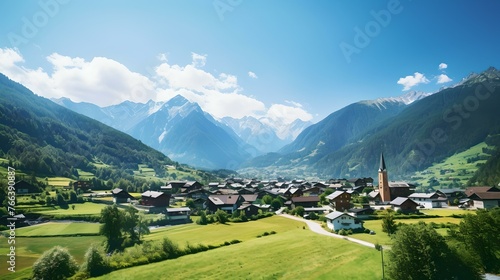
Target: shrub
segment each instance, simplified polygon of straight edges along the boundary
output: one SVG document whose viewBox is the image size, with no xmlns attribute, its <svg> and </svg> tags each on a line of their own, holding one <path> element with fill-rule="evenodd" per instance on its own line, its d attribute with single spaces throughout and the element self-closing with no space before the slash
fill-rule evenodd
<svg viewBox="0 0 500 280">
<path fill-rule="evenodd" d="M 85 273 L 91 277 L 99 276 L 105 274 L 110 271 L 109 265 L 104 256 L 103 257 L 104 253 L 96 244 L 92 244 L 86 252 L 84 258 L 84 260 L 80 268 L 81 271 Z"/>
<path fill-rule="evenodd" d="M 171 258 L 175 258 L 180 255 L 180 250 L 177 244 L 173 242 L 169 239 L 166 237 L 165 237 L 162 242 L 162 249 L 165 254 L 166 254 L 166 258 L 173 259 Z"/>
<path fill-rule="evenodd" d="M 59 246 L 56 246 L 51 249 L 44 252 L 40 258 L 33 264 L 33 279 L 53 279 L 57 280 L 61 279 L 65 279 L 73 275 L 77 272 L 78 268 L 77 264 L 73 257 L 69 254 L 68 250 Z"/>
<path fill-rule="evenodd" d="M 366 228 L 364 229 L 364 233 L 365 233 L 369 234 L 370 232 L 370 230 Z"/>
</svg>

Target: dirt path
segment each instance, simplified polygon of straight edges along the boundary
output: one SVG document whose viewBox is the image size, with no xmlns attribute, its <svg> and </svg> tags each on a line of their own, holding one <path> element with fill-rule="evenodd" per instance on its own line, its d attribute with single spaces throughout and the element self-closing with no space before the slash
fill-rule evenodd
<svg viewBox="0 0 500 280">
<path fill-rule="evenodd" d="M 279 214 L 279 216 L 299 221 L 306 223 L 310 230 L 318 234 L 320 234 L 336 238 L 338 238 L 350 241 L 365 246 L 372 248 L 375 248 L 375 244 L 371 243 L 361 240 L 349 237 L 336 234 L 330 232 L 321 227 L 321 225 L 313 221 L 304 219 L 294 216 L 287 214 Z"/>
</svg>

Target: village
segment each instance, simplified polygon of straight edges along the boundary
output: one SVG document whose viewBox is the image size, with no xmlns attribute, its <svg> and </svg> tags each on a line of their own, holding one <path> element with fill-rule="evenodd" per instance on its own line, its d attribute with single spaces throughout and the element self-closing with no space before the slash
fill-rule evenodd
<svg viewBox="0 0 500 280">
<path fill-rule="evenodd" d="M 249 219 L 261 213 L 275 212 L 279 213 L 299 210 L 299 216 L 308 219 L 317 219 L 320 215 L 324 216 L 329 230 L 336 231 L 343 229 L 363 229 L 363 220 L 370 218 L 374 211 L 389 208 L 398 213 L 407 214 L 418 213 L 420 209 L 446 208 L 452 206 L 461 208 L 482 209 L 490 209 L 500 205 L 500 189 L 493 187 L 472 186 L 466 189 L 442 189 L 427 193 L 415 193 L 415 185 L 401 181 L 390 181 L 383 156 L 381 154 L 378 175 L 378 186 L 374 186 L 372 178 L 331 179 L 323 182 L 310 182 L 303 180 L 286 181 L 282 179 L 265 180 L 230 178 L 222 182 L 213 182 L 205 186 L 196 181 L 169 181 L 157 191 L 148 190 L 142 193 L 138 199 L 123 189 L 118 188 L 108 191 L 92 192 L 92 185 L 87 181 L 77 181 L 73 183 L 74 192 L 83 194 L 90 201 L 103 203 L 102 198 L 113 197 L 105 202 L 125 207 L 131 205 L 141 212 L 165 214 L 165 224 L 172 225 L 193 222 L 190 216 L 204 210 L 208 214 L 221 210 L 230 215 L 244 215 Z M 21 194 L 29 194 L 32 188 L 27 182 L 21 181 L 16 184 L 16 193 Z"/>
</svg>

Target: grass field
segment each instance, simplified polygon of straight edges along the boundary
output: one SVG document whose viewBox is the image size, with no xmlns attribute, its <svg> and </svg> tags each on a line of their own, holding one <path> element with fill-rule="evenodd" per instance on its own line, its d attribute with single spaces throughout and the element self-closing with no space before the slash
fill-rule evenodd
<svg viewBox="0 0 500 280">
<path fill-rule="evenodd" d="M 44 179 L 40 181 L 45 181 L 49 186 L 60 187 L 68 186 L 70 182 L 75 181 L 71 179 L 64 177 L 48 177 L 46 181 Z"/>
<path fill-rule="evenodd" d="M 48 210 L 40 211 L 36 212 L 49 215 L 59 216 L 76 215 L 99 215 L 102 209 L 108 205 L 96 203 L 86 202 L 82 204 L 70 204 L 67 209 L 60 208 L 59 206 L 53 207 L 44 207 Z M 72 205 L 75 205 L 75 209 L 72 209 Z"/>
<path fill-rule="evenodd" d="M 445 187 L 452 183 L 454 179 L 458 180 L 464 186 L 478 168 L 477 164 L 483 163 L 487 160 L 480 160 L 472 161 L 468 163 L 467 160 L 480 156 L 490 156 L 487 154 L 483 153 L 482 149 L 489 146 L 483 142 L 477 145 L 476 145 L 465 151 L 456 154 L 439 163 L 434 164 L 425 170 L 420 172 L 416 172 L 412 177 L 415 182 L 425 187 L 429 186 L 429 179 L 436 178 L 440 184 L 439 188 Z"/>
<path fill-rule="evenodd" d="M 98 234 L 100 224 L 96 223 L 74 222 L 49 222 L 33 226 L 25 227 L 17 229 L 16 236 L 23 237 L 45 236 L 64 235 L 89 234 Z"/>
<path fill-rule="evenodd" d="M 437 215 L 445 217 L 446 216 L 458 215 L 471 214 L 475 214 L 474 210 L 457 209 L 451 208 L 453 209 L 447 208 L 443 208 L 439 209 L 420 209 L 419 211 L 425 214 L 430 215 Z"/>
<path fill-rule="evenodd" d="M 364 227 L 369 229 L 375 231 L 376 235 L 364 234 L 366 233 L 353 234 L 352 237 L 358 239 L 362 240 L 376 244 L 377 243 L 383 245 L 390 245 L 392 242 L 390 238 L 386 233 L 382 231 L 382 220 L 381 219 L 377 220 L 368 220 L 364 222 Z M 421 221 L 427 223 L 433 222 L 438 224 L 443 223 L 452 223 L 456 224 L 460 223 L 461 219 L 460 218 L 446 217 L 438 218 L 414 219 L 397 219 L 396 223 L 400 222 L 404 224 L 417 223 Z M 436 229 L 441 234 L 446 235 L 446 229 Z"/>
<path fill-rule="evenodd" d="M 250 237 L 255 233 L 247 234 L 238 234 L 243 242 L 238 244 L 209 251 L 153 264 L 115 271 L 98 279 L 266 279 L 381 279 L 380 255 L 378 251 L 346 241 L 316 234 L 307 229 L 302 228 L 302 222 L 298 228 L 296 223 L 287 219 L 283 222 L 296 224 L 290 227 L 283 225 L 281 220 L 286 219 L 281 217 L 269 218 L 269 223 L 255 224 L 257 228 L 254 232 L 260 232 L 265 229 L 280 228 L 285 231 L 277 230 L 277 234 L 260 238 Z M 247 230 L 253 228 L 245 226 L 254 222 L 226 226 L 220 225 L 211 228 L 203 227 L 207 235 L 216 236 L 218 232 L 222 239 L 228 240 L 234 231 L 245 232 L 240 226 L 244 226 Z M 168 235 L 174 240 L 184 232 L 189 238 L 194 239 L 199 232 L 193 227 L 184 227 L 175 234 L 176 230 Z M 197 239 L 203 239 L 202 235 Z"/>
<path fill-rule="evenodd" d="M 75 258 L 78 263 L 82 263 L 85 252 L 92 243 L 99 243 L 105 240 L 102 236 L 63 237 L 42 237 L 38 238 L 16 237 L 16 272 L 12 273 L 8 271 L 5 265 L 7 260 L 6 254 L 8 253 L 7 240 L 5 237 L 1 236 L 0 241 L 0 263 L 2 263 L 2 269 L 0 269 L 0 279 L 4 280 L 11 279 L 20 279 L 24 277 L 28 277 L 31 273 L 31 267 L 36 260 L 40 257 L 43 252 L 53 247 L 58 245 L 63 247 L 67 247 L 72 256 Z"/>
</svg>

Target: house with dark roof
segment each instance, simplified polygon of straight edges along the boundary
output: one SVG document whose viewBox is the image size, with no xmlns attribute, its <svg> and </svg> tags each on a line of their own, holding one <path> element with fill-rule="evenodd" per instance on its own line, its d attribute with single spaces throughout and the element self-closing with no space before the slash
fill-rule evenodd
<svg viewBox="0 0 500 280">
<path fill-rule="evenodd" d="M 145 206 L 162 207 L 168 207 L 170 198 L 170 194 L 165 193 L 156 191 L 151 191 L 149 190 L 141 194 L 141 204 Z"/>
<path fill-rule="evenodd" d="M 166 218 L 169 222 L 169 224 L 176 224 L 190 222 L 192 221 L 190 219 L 191 209 L 187 207 L 181 207 L 179 208 L 167 208 L 165 214 Z"/>
<path fill-rule="evenodd" d="M 243 198 L 244 202 L 248 202 L 248 203 L 252 204 L 258 199 L 258 195 L 256 194 L 244 194 L 240 196 Z"/>
<path fill-rule="evenodd" d="M 414 201 L 407 197 L 397 197 L 389 203 L 394 209 L 396 211 L 400 211 L 404 213 L 408 213 L 417 212 L 418 203 L 414 202 Z"/>
<path fill-rule="evenodd" d="M 414 193 L 408 196 L 408 198 L 409 198 L 420 205 L 425 207 L 426 208 L 440 208 L 447 205 L 448 200 L 445 194 L 438 190 L 432 193 Z"/>
<path fill-rule="evenodd" d="M 330 202 L 334 209 L 338 211 L 343 211 L 348 209 L 351 208 L 351 194 L 345 191 L 336 191 L 326 197 Z"/>
<path fill-rule="evenodd" d="M 292 197 L 289 201 L 290 208 L 293 209 L 299 206 L 306 208 L 316 207 L 318 204 L 320 200 L 319 196 L 310 196 L 304 197 L 306 196 L 303 196 L 299 197 Z"/>
<path fill-rule="evenodd" d="M 251 204 L 247 202 L 245 202 L 238 207 L 238 210 L 244 212 L 247 217 L 251 217 L 251 216 L 259 214 L 259 210 L 260 211 L 263 213 L 269 212 L 271 209 L 270 205 L 261 205 Z"/>
<path fill-rule="evenodd" d="M 40 188 L 34 185 L 23 180 L 21 180 L 14 184 L 16 194 L 20 195 L 27 194 L 39 194 L 43 191 Z"/>
<path fill-rule="evenodd" d="M 122 203 L 126 203 L 136 199 L 126 191 L 120 188 L 116 188 L 112 190 L 113 202 L 113 203 L 117 204 Z"/>
<path fill-rule="evenodd" d="M 350 214 L 360 219 L 366 219 L 370 218 L 371 215 L 373 215 L 374 211 L 375 210 L 367 205 L 362 208 L 352 208 L 347 211 Z"/>
<path fill-rule="evenodd" d="M 231 214 L 238 209 L 238 208 L 244 201 L 243 197 L 237 194 L 235 195 L 210 195 L 207 200 L 206 203 L 207 209 L 211 212 L 215 212 L 220 209 L 221 210 L 225 211 Z"/>
<path fill-rule="evenodd" d="M 332 230 L 349 229 L 358 229 L 363 228 L 363 222 L 359 219 L 347 213 L 336 211 L 334 211 L 325 216 L 327 223 L 327 227 Z"/>
<path fill-rule="evenodd" d="M 493 208 L 500 205 L 500 189 L 495 187 L 483 186 L 476 187 L 470 187 L 465 190 L 465 194 L 469 200 L 467 203 L 475 208 L 482 209 L 488 209 Z"/>
</svg>

